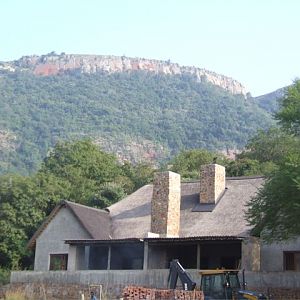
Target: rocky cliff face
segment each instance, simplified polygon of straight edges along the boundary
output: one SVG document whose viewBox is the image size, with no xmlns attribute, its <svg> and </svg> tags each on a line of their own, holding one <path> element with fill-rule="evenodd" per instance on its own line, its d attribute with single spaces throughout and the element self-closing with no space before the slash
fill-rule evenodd
<svg viewBox="0 0 300 300">
<path fill-rule="evenodd" d="M 16 135 L 6 130 L 1 130 L 0 128 L 0 151 L 4 150 L 5 151 L 10 151 L 15 150 L 16 146 L 16 142 L 17 138 Z"/>
<path fill-rule="evenodd" d="M 147 163 L 158 166 L 158 162 L 170 155 L 168 148 L 158 142 L 154 142 L 143 138 L 134 138 L 129 136 L 116 138 L 99 136 L 94 138 L 94 143 L 100 146 L 100 148 L 107 152 L 114 153 L 119 161 L 119 162 L 123 162 L 128 161 L 134 163 Z"/>
<path fill-rule="evenodd" d="M 111 73 L 116 72 L 128 72 L 138 70 L 143 70 L 151 72 L 174 75 L 189 74 L 195 77 L 199 82 L 205 81 L 221 87 L 233 94 L 241 94 L 246 95 L 246 88 L 240 83 L 233 79 L 202 68 L 197 68 L 193 66 L 181 66 L 175 63 L 171 63 L 170 61 L 162 61 L 150 59 L 138 58 L 131 58 L 123 56 L 84 55 L 62 54 L 58 55 L 54 53 L 40 56 L 25 56 L 15 61 L 4 63 L 0 63 L 0 69 L 8 71 L 20 70 L 30 70 L 37 75 L 53 75 L 72 70 L 76 70 L 85 73 L 107 72 Z"/>
</svg>

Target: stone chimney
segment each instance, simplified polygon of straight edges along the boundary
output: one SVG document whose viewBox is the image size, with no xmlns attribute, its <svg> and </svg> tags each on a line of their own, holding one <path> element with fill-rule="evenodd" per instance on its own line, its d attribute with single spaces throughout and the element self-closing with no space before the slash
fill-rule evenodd
<svg viewBox="0 0 300 300">
<path fill-rule="evenodd" d="M 216 204 L 218 201 L 220 196 L 224 193 L 225 189 L 225 167 L 217 164 L 210 164 L 201 166 L 200 173 L 200 203 L 209 204 Z"/>
<path fill-rule="evenodd" d="M 180 210 L 181 188 L 181 179 L 179 174 L 173 172 L 167 171 L 168 172 L 156 173 L 154 177 L 153 193 L 151 207 L 151 233 L 148 233 L 148 236 L 171 237 L 179 237 L 180 217 Z"/>
</svg>

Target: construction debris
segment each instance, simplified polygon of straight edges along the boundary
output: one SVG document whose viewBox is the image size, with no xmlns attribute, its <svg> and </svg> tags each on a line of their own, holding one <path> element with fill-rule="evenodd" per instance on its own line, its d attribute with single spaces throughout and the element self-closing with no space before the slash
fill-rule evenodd
<svg viewBox="0 0 300 300">
<path fill-rule="evenodd" d="M 125 300 L 138 300 L 142 299 L 149 300 L 204 300 L 204 295 L 202 291 L 193 290 L 195 291 L 174 290 L 166 289 L 167 290 L 160 289 L 148 288 L 137 286 L 128 286 L 123 289 L 122 298 Z"/>
</svg>

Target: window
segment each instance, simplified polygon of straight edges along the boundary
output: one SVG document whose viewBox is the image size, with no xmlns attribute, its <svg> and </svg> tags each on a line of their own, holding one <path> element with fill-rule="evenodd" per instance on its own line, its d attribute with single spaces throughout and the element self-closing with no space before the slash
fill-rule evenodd
<svg viewBox="0 0 300 300">
<path fill-rule="evenodd" d="M 215 299 L 226 299 L 225 290 L 224 288 L 225 280 L 224 274 L 217 274 L 212 276 L 202 275 L 203 285 L 203 291 L 205 295 L 212 297 Z"/>
<path fill-rule="evenodd" d="M 50 271 L 63 270 L 67 270 L 68 254 L 50 254 L 50 265 L 49 269 Z"/>
<path fill-rule="evenodd" d="M 284 270 L 287 271 L 300 271 L 300 251 L 298 252 L 284 252 Z"/>
<path fill-rule="evenodd" d="M 139 269 L 143 269 L 144 247 L 142 243 L 123 243 L 121 244 L 115 244 L 111 246 L 111 261 L 110 268 L 113 270 L 122 270 Z"/>
<path fill-rule="evenodd" d="M 89 259 L 89 269 L 92 270 L 106 270 L 108 266 L 108 246 L 90 246 Z"/>
</svg>

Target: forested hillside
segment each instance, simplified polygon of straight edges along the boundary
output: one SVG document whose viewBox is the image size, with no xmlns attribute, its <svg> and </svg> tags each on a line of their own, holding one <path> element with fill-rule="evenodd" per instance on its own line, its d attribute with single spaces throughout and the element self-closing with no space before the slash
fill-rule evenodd
<svg viewBox="0 0 300 300">
<path fill-rule="evenodd" d="M 196 148 L 205 148 L 211 150 L 243 147 L 247 141 L 257 130 L 269 127 L 272 122 L 270 114 L 258 105 L 254 99 L 245 99 L 243 95 L 234 95 L 221 88 L 205 82 L 198 83 L 191 75 L 167 75 L 138 71 L 127 73 L 106 73 L 84 74 L 73 72 L 51 76 L 38 76 L 25 72 L 9 72 L 3 71 L 0 75 L 0 173 L 19 172 L 25 174 L 35 171 L 49 150 L 57 141 L 90 137 L 104 148 L 118 154 L 121 159 L 129 159 L 133 161 L 146 160 L 163 160 L 183 149 Z"/>
<path fill-rule="evenodd" d="M 281 99 L 284 95 L 285 91 L 286 91 L 287 87 L 285 87 L 283 88 L 277 89 L 277 90 L 270 93 L 259 96 L 254 98 L 257 102 L 260 107 L 265 110 L 268 111 L 273 114 L 278 111 L 280 104 L 277 99 Z"/>
</svg>

